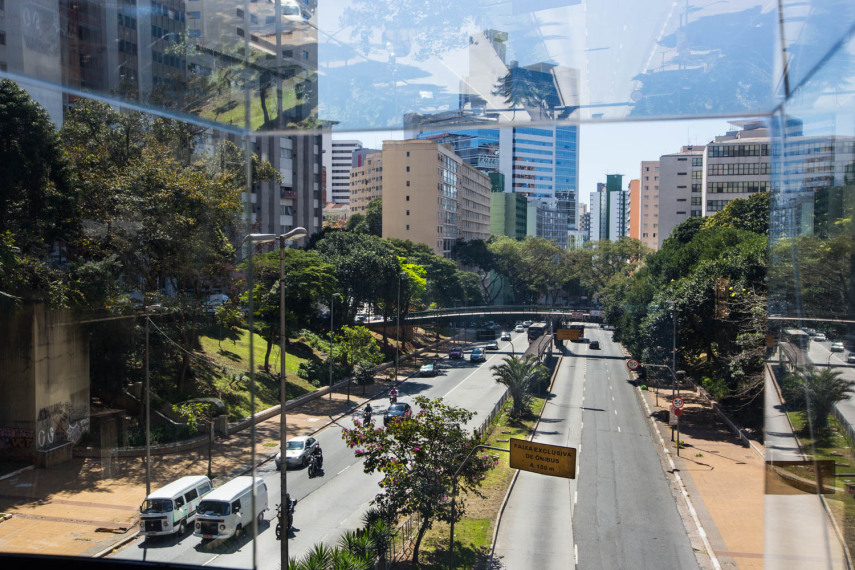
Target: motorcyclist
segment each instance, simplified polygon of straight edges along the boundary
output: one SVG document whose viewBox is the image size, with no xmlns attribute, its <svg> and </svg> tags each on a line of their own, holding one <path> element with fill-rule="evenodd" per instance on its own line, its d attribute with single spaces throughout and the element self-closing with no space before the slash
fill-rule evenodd
<svg viewBox="0 0 855 570">
<path fill-rule="evenodd" d="M 370 403 L 369 402 L 364 410 L 363 417 L 364 423 L 370 423 L 373 410 Z"/>
<path fill-rule="evenodd" d="M 316 457 L 317 461 L 317 466 L 320 470 L 321 469 L 323 465 L 323 456 L 321 448 L 320 445 L 316 446 L 312 454 Z"/>
<path fill-rule="evenodd" d="M 395 404 L 397 402 L 398 392 L 397 388 L 393 386 L 389 393 L 390 401 L 391 404 Z"/>
</svg>

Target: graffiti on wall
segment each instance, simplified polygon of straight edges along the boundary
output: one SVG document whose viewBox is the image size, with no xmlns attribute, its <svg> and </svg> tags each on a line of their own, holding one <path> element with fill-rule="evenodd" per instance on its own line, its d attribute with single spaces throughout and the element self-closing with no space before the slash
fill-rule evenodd
<svg viewBox="0 0 855 570">
<path fill-rule="evenodd" d="M 69 442 L 77 443 L 84 434 L 89 431 L 89 424 L 88 409 L 84 406 L 76 407 L 69 402 L 50 405 L 40 409 L 37 418 L 37 434 L 36 439 L 38 449 L 50 449 Z"/>
<path fill-rule="evenodd" d="M 31 447 L 34 439 L 34 430 L 14 427 L 0 427 L 0 449 L 8 449 L 12 448 L 23 449 L 27 449 Z"/>
</svg>

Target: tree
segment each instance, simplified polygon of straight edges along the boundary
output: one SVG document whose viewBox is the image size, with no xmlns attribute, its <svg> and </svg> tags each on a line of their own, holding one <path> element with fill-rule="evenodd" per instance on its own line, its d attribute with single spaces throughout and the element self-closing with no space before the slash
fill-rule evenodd
<svg viewBox="0 0 855 570">
<path fill-rule="evenodd" d="M 820 370 L 815 369 L 803 370 L 798 370 L 785 378 L 785 391 L 788 396 L 804 403 L 809 427 L 816 433 L 820 434 L 828 428 L 828 417 L 837 403 L 841 401 L 850 399 L 855 390 L 855 380 L 841 378 L 841 372 L 827 368 Z"/>
<path fill-rule="evenodd" d="M 352 372 L 359 363 L 368 363 L 376 365 L 382 362 L 382 353 L 376 339 L 365 326 L 352 326 L 344 325 L 341 329 L 341 334 L 336 334 L 335 345 L 341 349 L 340 357 Z"/>
<path fill-rule="evenodd" d="M 441 399 L 432 400 L 419 395 L 414 401 L 420 411 L 410 418 L 394 422 L 382 430 L 369 425 L 343 430 L 342 437 L 358 458 L 363 458 L 365 474 L 377 471 L 385 475 L 379 484 L 382 490 L 373 501 L 385 511 L 403 516 L 418 513 L 421 520 L 414 545 L 412 562 L 417 566 L 420 545 L 425 533 L 437 521 L 461 521 L 466 507 L 459 500 L 453 511 L 450 497 L 454 483 L 454 474 L 461 467 L 456 486 L 462 491 L 481 496 L 478 489 L 486 474 L 495 464 L 495 459 L 484 455 L 473 456 L 463 465 L 464 461 L 480 441 L 463 427 L 473 416 L 472 412 L 445 404 Z"/>
<path fill-rule="evenodd" d="M 22 254 L 43 257 L 56 240 L 72 241 L 79 230 L 79 202 L 80 189 L 72 183 L 72 172 L 57 132 L 46 111 L 12 80 L 0 80 L 0 234 L 10 232 Z"/>
<path fill-rule="evenodd" d="M 317 252 L 289 249 L 284 251 L 285 299 L 285 341 L 296 331 L 306 327 L 315 311 L 319 300 L 328 298 L 337 287 L 333 266 L 323 262 Z M 253 266 L 256 276 L 256 283 L 254 291 L 254 315 L 259 332 L 267 343 L 264 366 L 269 371 L 269 359 L 274 345 L 278 345 L 280 338 L 280 251 L 274 251 L 256 257 Z"/>
<path fill-rule="evenodd" d="M 492 366 L 491 370 L 496 381 L 501 384 L 505 385 L 508 389 L 512 402 L 511 417 L 521 417 L 528 409 L 532 398 L 531 389 L 534 384 L 548 375 L 548 369 L 539 362 L 536 356 L 529 354 L 523 358 L 515 356 L 506 357 L 502 364 Z"/>
</svg>

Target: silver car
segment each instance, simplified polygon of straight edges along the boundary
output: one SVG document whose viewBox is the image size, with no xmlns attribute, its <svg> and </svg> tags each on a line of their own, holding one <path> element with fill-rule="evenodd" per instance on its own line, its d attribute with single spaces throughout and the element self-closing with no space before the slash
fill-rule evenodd
<svg viewBox="0 0 855 570">
<path fill-rule="evenodd" d="M 285 458 L 286 466 L 306 466 L 310 455 L 319 447 L 319 443 L 315 438 L 306 436 L 298 436 L 288 440 L 285 447 Z M 280 451 L 275 458 L 275 462 L 277 469 L 281 469 L 282 457 Z"/>
</svg>

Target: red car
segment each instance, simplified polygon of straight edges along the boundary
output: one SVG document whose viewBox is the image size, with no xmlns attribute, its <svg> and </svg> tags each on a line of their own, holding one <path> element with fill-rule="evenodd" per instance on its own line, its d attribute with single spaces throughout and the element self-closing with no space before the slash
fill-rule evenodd
<svg viewBox="0 0 855 570">
<path fill-rule="evenodd" d="M 462 359 L 463 355 L 463 352 L 461 348 L 452 348 L 449 352 L 449 358 L 452 359 Z"/>
</svg>

